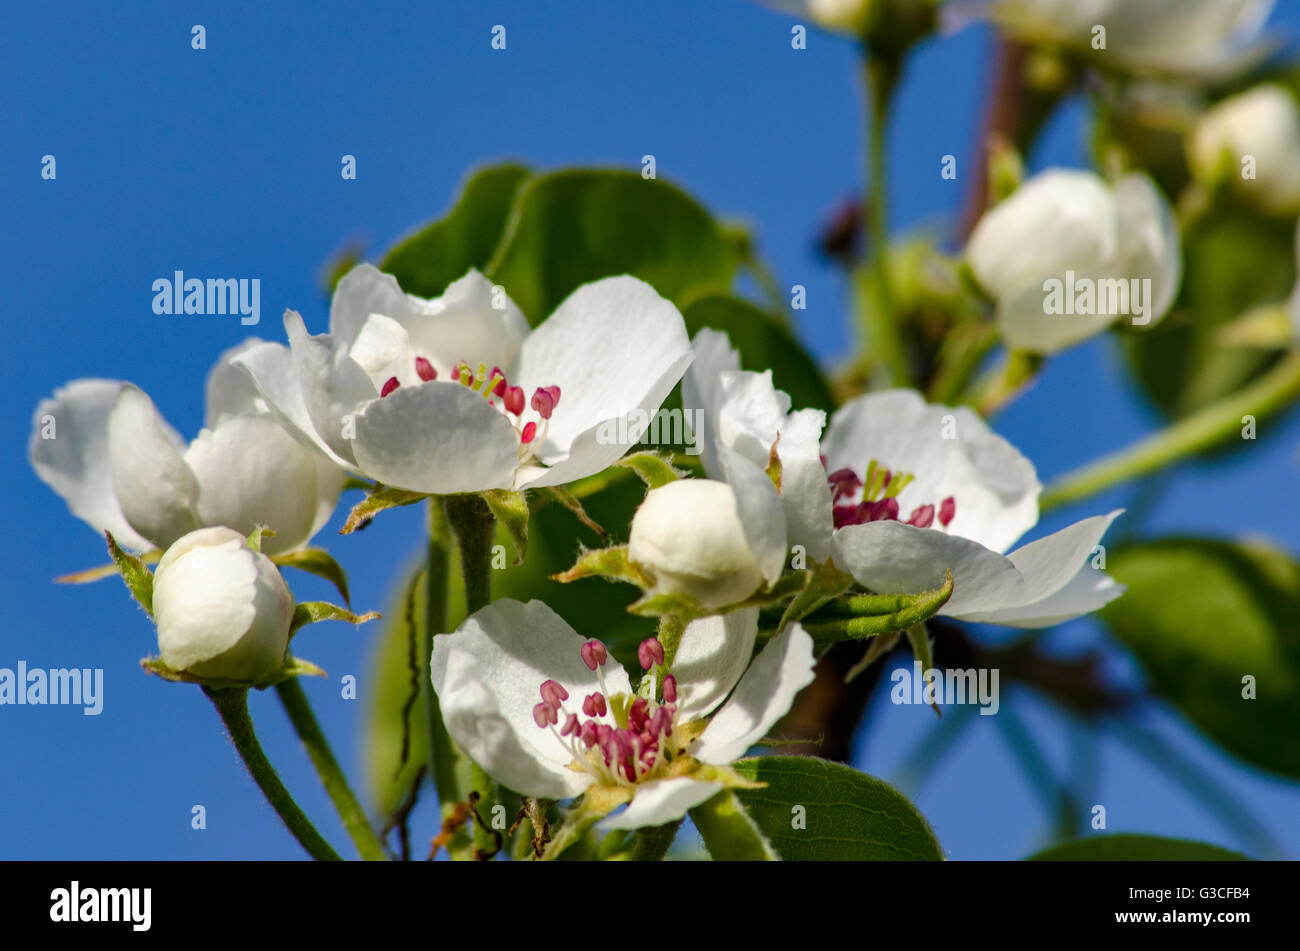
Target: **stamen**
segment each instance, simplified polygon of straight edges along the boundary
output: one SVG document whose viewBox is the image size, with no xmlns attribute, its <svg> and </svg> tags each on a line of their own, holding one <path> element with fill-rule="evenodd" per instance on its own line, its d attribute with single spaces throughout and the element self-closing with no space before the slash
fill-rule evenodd
<svg viewBox="0 0 1300 951">
<path fill-rule="evenodd" d="M 437 373 L 430 361 L 423 357 L 417 357 L 415 363 L 416 373 L 422 381 L 432 381 L 437 379 Z"/>
<path fill-rule="evenodd" d="M 534 720 L 538 727 L 545 729 L 545 728 L 558 722 L 558 715 L 559 709 L 558 705 L 544 701 L 535 705 L 533 709 L 533 714 Z"/>
<path fill-rule="evenodd" d="M 532 442 L 536 433 L 536 423 L 530 420 L 524 427 L 521 433 L 521 443 L 528 444 Z"/>
<path fill-rule="evenodd" d="M 399 387 L 400 383 L 397 377 L 392 377 L 384 383 L 380 394 L 381 398 L 389 395 Z"/>
<path fill-rule="evenodd" d="M 677 683 L 675 677 L 671 674 L 664 676 L 662 687 L 662 694 L 664 702 L 668 704 L 675 704 L 677 701 Z"/>
<path fill-rule="evenodd" d="M 950 496 L 942 500 L 939 508 L 938 519 L 941 525 L 946 528 L 952 520 L 955 515 L 955 501 L 954 497 Z"/>
<path fill-rule="evenodd" d="M 663 646 L 655 637 L 644 640 L 638 647 L 638 659 L 643 669 L 648 670 L 655 665 L 664 663 L 665 657 Z"/>
<path fill-rule="evenodd" d="M 560 388 L 553 385 L 536 389 L 532 397 L 530 405 L 545 420 L 549 420 L 560 397 Z"/>
<path fill-rule="evenodd" d="M 505 408 L 508 413 L 517 416 L 523 412 L 525 407 L 525 397 L 523 389 L 517 386 L 507 386 L 503 395 Z"/>
<path fill-rule="evenodd" d="M 579 731 L 579 722 L 578 717 L 574 714 L 569 714 L 566 719 L 564 727 L 560 731 L 562 736 L 576 735 Z"/>
<path fill-rule="evenodd" d="M 600 693 L 591 693 L 583 700 L 582 710 L 585 715 L 589 717 L 600 717 L 606 715 L 608 709 L 606 699 L 604 695 Z"/>
<path fill-rule="evenodd" d="M 581 657 L 588 668 L 593 671 L 605 664 L 608 658 L 607 648 L 599 640 L 591 639 L 584 643 L 580 649 Z"/>
<path fill-rule="evenodd" d="M 927 528 L 931 526 L 934 520 L 935 512 L 935 506 L 927 504 L 914 509 L 909 518 L 907 524 L 918 527 Z"/>
<path fill-rule="evenodd" d="M 549 679 L 541 684 L 540 689 L 540 694 L 543 700 L 557 706 L 564 701 L 568 699 L 569 695 L 567 690 L 563 686 L 553 679 Z"/>
</svg>

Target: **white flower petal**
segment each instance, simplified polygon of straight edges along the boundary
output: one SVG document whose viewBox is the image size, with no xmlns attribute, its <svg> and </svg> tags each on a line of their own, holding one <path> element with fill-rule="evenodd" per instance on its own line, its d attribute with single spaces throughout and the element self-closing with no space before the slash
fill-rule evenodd
<svg viewBox="0 0 1300 951">
<path fill-rule="evenodd" d="M 722 373 L 740 370 L 739 352 L 732 347 L 727 333 L 704 327 L 698 332 L 692 342 L 694 359 L 682 379 L 682 403 L 685 411 L 699 410 L 703 413 L 702 432 L 695 434 L 701 449 L 701 458 L 706 474 L 713 479 L 722 479 L 715 446 L 718 440 L 718 415 L 723 402 Z"/>
<path fill-rule="evenodd" d="M 231 363 L 246 372 L 264 401 L 268 410 L 290 434 L 303 445 L 318 452 L 337 465 L 346 468 L 356 467 L 349 446 L 347 456 L 338 454 L 319 435 L 308 411 L 290 349 L 278 343 L 264 343 L 251 348 L 233 359 Z M 291 318 L 286 313 L 286 322 Z M 301 321 L 295 313 L 294 318 Z"/>
<path fill-rule="evenodd" d="M 830 472 L 849 467 L 861 477 L 871 459 L 895 472 L 910 472 L 916 479 L 899 494 L 900 518 L 905 521 L 914 507 L 926 504 L 938 505 L 949 495 L 956 500 L 956 514 L 947 531 L 974 540 L 995 551 L 1004 551 L 1037 522 L 1037 501 L 1041 488 L 1032 464 L 970 409 L 928 404 L 913 390 L 893 390 L 861 396 L 846 403 L 832 417 L 821 447 Z"/>
<path fill-rule="evenodd" d="M 1082 567 L 1091 570 L 1088 562 L 1106 530 L 1122 510 L 1116 510 L 1106 515 L 1087 518 L 1055 533 L 1021 547 L 1007 556 L 1024 580 L 1023 586 L 1000 604 L 986 605 L 978 609 L 953 610 L 951 600 L 942 613 L 959 616 L 966 620 L 1008 624 L 1012 626 L 1033 627 L 1033 621 L 1040 617 L 1052 617 L 1064 610 L 1078 598 L 1087 594 L 1119 596 L 1109 586 L 1091 587 L 1084 580 L 1061 596 L 1060 605 L 1052 600 L 1075 581 Z"/>
<path fill-rule="evenodd" d="M 539 689 L 544 680 L 554 679 L 570 693 L 564 710 L 577 712 L 585 695 L 601 690 L 596 676 L 581 660 L 580 649 L 585 640 L 544 603 L 536 600 L 525 603 L 501 598 L 469 617 L 454 633 L 435 636 L 430 673 L 450 735 L 485 771 L 510 788 L 525 795 L 562 799 L 581 793 L 591 782 L 589 775 L 568 768 L 573 756 L 551 731 L 538 728 L 533 719 L 533 707 L 541 700 Z M 614 693 L 632 693 L 626 673 L 614 662 L 601 668 L 607 687 Z"/>
<path fill-rule="evenodd" d="M 1033 629 L 1049 627 L 1097 610 L 1123 594 L 1126 588 L 1104 572 L 1086 562 L 1066 585 L 1039 601 L 1016 608 L 1008 608 L 996 612 L 996 623 L 1018 628 Z"/>
<path fill-rule="evenodd" d="M 1132 173 L 1123 177 L 1115 187 L 1121 225 L 1121 240 L 1128 267 L 1128 277 L 1151 280 L 1151 293 L 1148 301 L 1150 321 L 1145 327 L 1152 327 L 1165 316 L 1176 298 L 1182 279 L 1182 253 L 1179 229 L 1169 202 L 1145 173 Z"/>
<path fill-rule="evenodd" d="M 724 373 L 721 379 L 723 398 L 717 421 L 718 430 L 717 437 L 722 444 L 738 452 L 761 469 L 768 465 L 771 450 L 790 410 L 790 398 L 786 393 L 776 390 L 772 383 L 771 370 L 760 373 L 733 371 Z"/>
<path fill-rule="evenodd" d="M 327 523 L 333 514 L 348 476 L 347 472 L 320 454 L 309 450 L 316 466 L 317 478 L 317 507 L 308 539 L 316 535 Z"/>
<path fill-rule="evenodd" d="M 777 490 L 766 473 L 743 456 L 727 447 L 719 445 L 719 460 L 727 482 L 735 492 L 739 517 L 747 541 L 761 572 L 769 585 L 779 577 L 784 568 L 787 549 L 787 533 L 785 513 Z"/>
<path fill-rule="evenodd" d="M 798 623 L 793 623 L 769 642 L 754 660 L 727 702 L 711 720 L 690 751 L 698 760 L 716 765 L 727 764 L 742 756 L 748 748 L 763 738 L 769 729 L 788 712 L 797 693 L 814 679 L 813 641 Z"/>
<path fill-rule="evenodd" d="M 623 810 L 601 821 L 597 828 L 601 831 L 628 830 L 661 825 L 681 819 L 692 808 L 709 799 L 723 788 L 723 784 L 716 781 L 701 781 L 685 777 L 646 781 L 637 785 L 633 799 Z"/>
<path fill-rule="evenodd" d="M 371 401 L 356 419 L 353 447 L 358 467 L 366 476 L 398 488 L 440 495 L 511 487 L 517 461 L 518 438 L 509 421 L 479 394 L 460 384 L 440 380 L 394 390 L 388 396 Z"/>
<path fill-rule="evenodd" d="M 679 716 L 683 722 L 707 715 L 723 701 L 736 685 L 750 662 L 758 630 L 758 607 L 738 609 L 724 615 L 711 615 L 693 621 L 686 626 L 674 659 L 671 671 L 678 683 L 678 704 Z"/>
<path fill-rule="evenodd" d="M 204 429 L 185 452 L 184 459 L 199 483 L 197 510 L 201 524 L 226 526 L 246 536 L 259 524 L 272 528 L 276 534 L 263 540 L 262 551 L 270 555 L 298 548 L 310 538 L 317 515 L 319 500 L 317 455 L 301 446 L 269 415 L 225 416 L 215 429 Z"/>
<path fill-rule="evenodd" d="M 1025 581 L 1009 559 L 971 540 L 932 528 L 919 528 L 891 519 L 844 527 L 836 532 L 833 543 L 834 562 L 867 589 L 880 594 L 914 594 L 942 587 L 948 570 L 954 577 L 954 592 L 939 614 L 966 618 L 979 610 L 992 610 L 1021 602 Z"/>
<path fill-rule="evenodd" d="M 370 264 L 362 263 L 352 269 L 340 279 L 331 298 L 329 322 L 330 333 L 351 347 L 372 314 L 381 314 L 402 323 L 415 311 L 413 299 L 402 290 L 396 278 L 379 270 Z"/>
<path fill-rule="evenodd" d="M 560 461 L 578 437 L 608 419 L 620 417 L 635 409 L 656 410 L 679 380 L 693 356 L 682 317 L 674 305 L 657 294 L 649 285 L 629 275 L 604 279 L 578 287 L 523 343 L 514 382 L 523 387 L 530 399 L 534 388 L 558 384 L 562 394 L 537 455 L 550 465 Z"/>
<path fill-rule="evenodd" d="M 133 385 L 124 384 L 108 422 L 108 446 L 113 486 L 125 518 L 138 533 L 159 548 L 166 548 L 179 538 L 201 526 L 195 509 L 199 493 L 198 481 L 181 456 L 184 444 L 160 415 L 147 395 Z"/>
<path fill-rule="evenodd" d="M 346 344 L 339 338 L 329 335 L 308 335 L 300 315 L 291 311 L 286 313 L 284 322 L 289 339 L 293 371 L 296 375 L 303 405 L 319 440 L 323 441 L 338 458 L 353 459 L 349 434 L 358 413 L 380 395 L 365 370 L 348 355 Z"/>
<path fill-rule="evenodd" d="M 123 385 L 121 381 L 98 379 L 80 379 L 56 390 L 52 398 L 41 401 L 34 412 L 32 433 L 28 445 L 30 461 L 39 478 L 64 499 L 72 513 L 99 532 L 110 531 L 122 546 L 137 550 L 147 549 L 152 545 L 131 527 L 123 514 L 114 489 L 108 446 L 108 420 Z M 51 432 L 46 426 L 52 426 L 53 439 L 43 437 Z"/>
<path fill-rule="evenodd" d="M 206 407 L 204 425 L 209 428 L 215 427 L 222 417 L 266 411 L 266 405 L 252 380 L 244 370 L 232 361 L 266 342 L 252 336 L 241 343 L 223 352 L 210 371 L 205 385 Z"/>
<path fill-rule="evenodd" d="M 787 522 L 787 541 L 790 546 L 802 546 L 811 560 L 822 564 L 829 556 L 833 526 L 832 503 L 826 470 L 820 460 L 820 440 L 826 417 L 822 410 L 805 409 L 791 413 L 783 425 L 777 449 L 781 467 L 781 482 L 780 495 Z"/>
<path fill-rule="evenodd" d="M 378 375 L 407 351 L 409 340 L 408 332 L 397 321 L 378 313 L 370 315 L 349 348 L 349 356 L 371 377 Z"/>
</svg>

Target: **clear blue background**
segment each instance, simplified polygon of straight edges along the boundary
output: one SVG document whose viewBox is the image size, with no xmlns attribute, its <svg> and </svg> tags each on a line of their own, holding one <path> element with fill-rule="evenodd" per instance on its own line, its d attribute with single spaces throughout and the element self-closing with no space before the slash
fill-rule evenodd
<svg viewBox="0 0 1300 951">
<path fill-rule="evenodd" d="M 0 166 L 8 339 L 0 363 L 10 402 L 3 421 L 4 528 L 0 665 L 104 667 L 106 700 L 99 718 L 61 707 L 0 707 L 0 857 L 297 857 L 300 853 L 242 768 L 200 691 L 144 676 L 136 662 L 154 648 L 151 626 L 115 580 L 70 589 L 52 584 L 55 575 L 104 562 L 103 543 L 36 479 L 24 458 L 32 408 L 58 385 L 81 376 L 110 376 L 139 383 L 187 438 L 201 427 L 204 377 L 214 357 L 250 330 L 279 340 L 282 309 L 300 308 L 314 332 L 326 329 L 320 268 L 348 240 L 362 241 L 372 255 L 447 206 L 470 167 L 514 157 L 546 169 L 568 164 L 636 165 L 644 154 L 718 213 L 751 222 L 781 281 L 809 287 L 802 337 L 829 364 L 847 353 L 845 281 L 815 256 L 812 237 L 830 209 L 860 182 L 861 121 L 854 48 L 847 40 L 810 30 L 807 51 L 790 50 L 791 20 L 750 3 L 465 2 L 433 4 L 5 4 L 0 10 L 0 87 L 7 91 Z M 890 143 L 896 227 L 947 226 L 967 188 L 992 36 L 979 26 L 928 44 L 912 63 Z M 1100 339 L 1066 354 L 996 425 L 1051 477 L 1148 432 L 1156 421 L 1119 372 L 1110 341 Z M 917 798 L 952 858 L 1018 858 L 1042 844 L 1053 823 L 990 717 L 979 720 Z M 1147 525 L 1149 531 L 1266 535 L 1300 550 L 1295 493 L 1300 426 L 1293 417 L 1281 433 L 1176 479 Z M 1107 806 L 1110 830 L 1150 831 L 1248 847 L 1220 820 L 1127 749 L 1105 739 L 1097 748 L 1098 781 L 1083 799 Z M 329 624 L 310 630 L 302 650 L 333 677 L 305 684 L 342 760 L 356 776 L 362 705 L 339 698 L 338 677 L 364 673 L 371 632 Z M 1290 857 L 1300 855 L 1300 787 L 1263 776 L 1201 743 L 1172 714 L 1151 723 L 1268 822 Z M 320 535 L 350 571 L 358 606 L 387 605 L 396 573 L 420 547 L 421 518 L 411 510 L 380 519 L 361 536 Z M 244 329 L 234 317 L 165 319 L 151 313 L 151 281 L 181 268 L 191 275 L 261 278 L 263 325 Z M 266 746 L 293 792 L 341 849 L 348 844 L 273 695 L 255 695 L 251 706 Z M 927 708 L 876 704 L 856 765 L 894 781 L 906 754 L 935 718 Z M 1082 113 L 1076 106 L 1056 117 L 1033 165 L 1084 163 Z M 1062 775 L 1075 747 L 1060 718 L 1005 691 Z M 1128 500 L 1119 491 L 1044 522 L 1043 530 Z M 1095 643 L 1098 629 L 1086 620 L 1057 635 L 1068 647 Z M 1300 11 L 1287 3 L 1275 22 L 1283 36 L 1300 30 Z M 325 588 L 297 573 L 291 579 L 300 598 L 327 596 Z M 959 180 L 939 178 L 942 154 L 958 156 Z M 508 51 L 491 50 L 489 29 L 507 25 Z M 357 155 L 358 180 L 340 179 L 342 154 Z M 207 51 L 192 51 L 190 26 L 207 27 Z M 43 154 L 57 156 L 57 181 L 40 179 Z M 192 805 L 207 807 L 207 830 L 190 830 Z M 1117 673 L 1136 675 L 1121 651 L 1111 650 Z"/>
</svg>

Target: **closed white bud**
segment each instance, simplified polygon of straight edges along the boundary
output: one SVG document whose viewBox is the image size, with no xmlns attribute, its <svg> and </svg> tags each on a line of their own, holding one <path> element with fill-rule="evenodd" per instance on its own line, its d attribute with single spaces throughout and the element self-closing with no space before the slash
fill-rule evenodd
<svg viewBox="0 0 1300 951">
<path fill-rule="evenodd" d="M 273 561 L 249 547 L 243 535 L 225 527 L 213 527 L 197 530 L 178 539 L 163 555 L 154 574 L 153 607 L 162 659 L 169 668 L 205 678 L 254 683 L 266 680 L 283 666 L 289 642 L 289 630 L 295 608 L 293 596 Z"/>
<path fill-rule="evenodd" d="M 684 597 L 710 610 L 740 601 L 758 589 L 765 579 L 746 538 L 739 514 L 735 493 L 727 483 L 702 479 L 677 480 L 649 492 L 632 520 L 628 549 L 629 559 L 638 565 L 654 583 L 651 593 Z"/>
<path fill-rule="evenodd" d="M 1120 317 L 1131 317 L 1136 325 L 1147 326 L 1160 320 L 1171 307 L 1181 281 L 1181 242 L 1169 203 L 1145 174 L 1128 174 L 1112 187 L 1092 171 L 1050 169 L 1031 178 L 981 218 L 968 241 L 966 257 L 978 282 L 997 303 L 999 326 L 1005 340 L 1013 347 L 1044 354 L 1057 351 L 1096 334 Z M 1054 308 L 1051 293 L 1058 283 L 1070 300 L 1066 309 Z M 1096 293 L 1076 308 L 1075 289 L 1087 283 Z"/>
<path fill-rule="evenodd" d="M 1290 93 L 1277 84 L 1264 84 L 1223 100 L 1201 117 L 1188 141 L 1188 160 L 1196 179 L 1210 183 L 1224 182 L 1245 201 L 1265 212 L 1291 216 L 1300 211 L 1300 108 Z"/>
</svg>

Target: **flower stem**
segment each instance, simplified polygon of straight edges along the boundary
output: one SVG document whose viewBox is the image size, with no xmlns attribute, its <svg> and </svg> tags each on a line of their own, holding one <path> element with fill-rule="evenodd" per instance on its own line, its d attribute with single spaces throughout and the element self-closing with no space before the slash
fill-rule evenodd
<svg viewBox="0 0 1300 951">
<path fill-rule="evenodd" d="M 427 673 L 421 678 L 425 687 L 429 754 L 432 777 L 444 822 L 455 812 L 457 804 L 467 800 L 470 788 L 468 760 L 450 737 L 443 720 L 437 695 L 427 674 L 432 655 L 433 637 L 448 630 L 447 603 L 450 547 L 453 540 L 442 498 L 430 497 L 429 502 L 429 532 L 425 576 L 425 611 L 420 635 L 422 669 Z M 448 852 L 455 858 L 468 858 L 467 835 L 458 829 L 448 844 Z"/>
<path fill-rule="evenodd" d="M 321 781 L 340 816 L 362 859 L 369 861 L 386 861 L 386 855 L 380 842 L 369 822 L 364 810 L 350 786 L 318 724 L 307 697 L 296 677 L 282 681 L 275 686 L 281 702 L 316 769 Z"/>
<path fill-rule="evenodd" d="M 867 256 L 872 292 L 868 301 L 866 317 L 869 340 L 879 363 L 887 369 L 893 386 L 911 385 L 912 375 L 901 330 L 895 310 L 889 268 L 887 166 L 887 136 L 890 108 L 901 71 L 899 58 L 877 52 L 865 56 L 862 64 L 867 112 L 866 123 L 866 171 L 868 182 L 863 204 L 863 214 L 867 227 Z"/>
<path fill-rule="evenodd" d="M 1086 498 L 1123 482 L 1149 474 L 1199 451 L 1207 449 L 1241 429 L 1245 415 L 1257 418 L 1279 411 L 1300 395 L 1300 351 L 1293 351 L 1254 382 L 1131 446 L 1060 477 L 1047 487 L 1040 500 L 1040 509 L 1044 511 Z"/>
<path fill-rule="evenodd" d="M 638 830 L 635 835 L 635 842 L 632 854 L 632 861 L 663 861 L 675 838 L 683 820 L 679 819 L 659 826 L 647 827 Z"/>
<path fill-rule="evenodd" d="M 445 500 L 447 520 L 456 539 L 459 550 L 466 598 L 466 614 L 470 615 L 489 604 L 491 599 L 492 546 L 495 536 L 496 519 L 486 501 L 478 494 L 449 495 Z M 471 764 L 471 789 L 478 794 L 478 809 L 490 810 L 498 802 L 498 786 L 476 762 Z M 491 853 L 496 844 L 490 830 L 474 823 L 473 840 L 476 853 Z"/>
<path fill-rule="evenodd" d="M 342 859 L 323 838 L 298 806 L 281 781 L 266 756 L 256 736 L 247 707 L 247 688 L 215 688 L 203 687 L 204 693 L 212 700 L 228 731 L 234 745 L 250 774 L 291 833 L 311 856 L 318 860 L 339 861 Z"/>
</svg>

